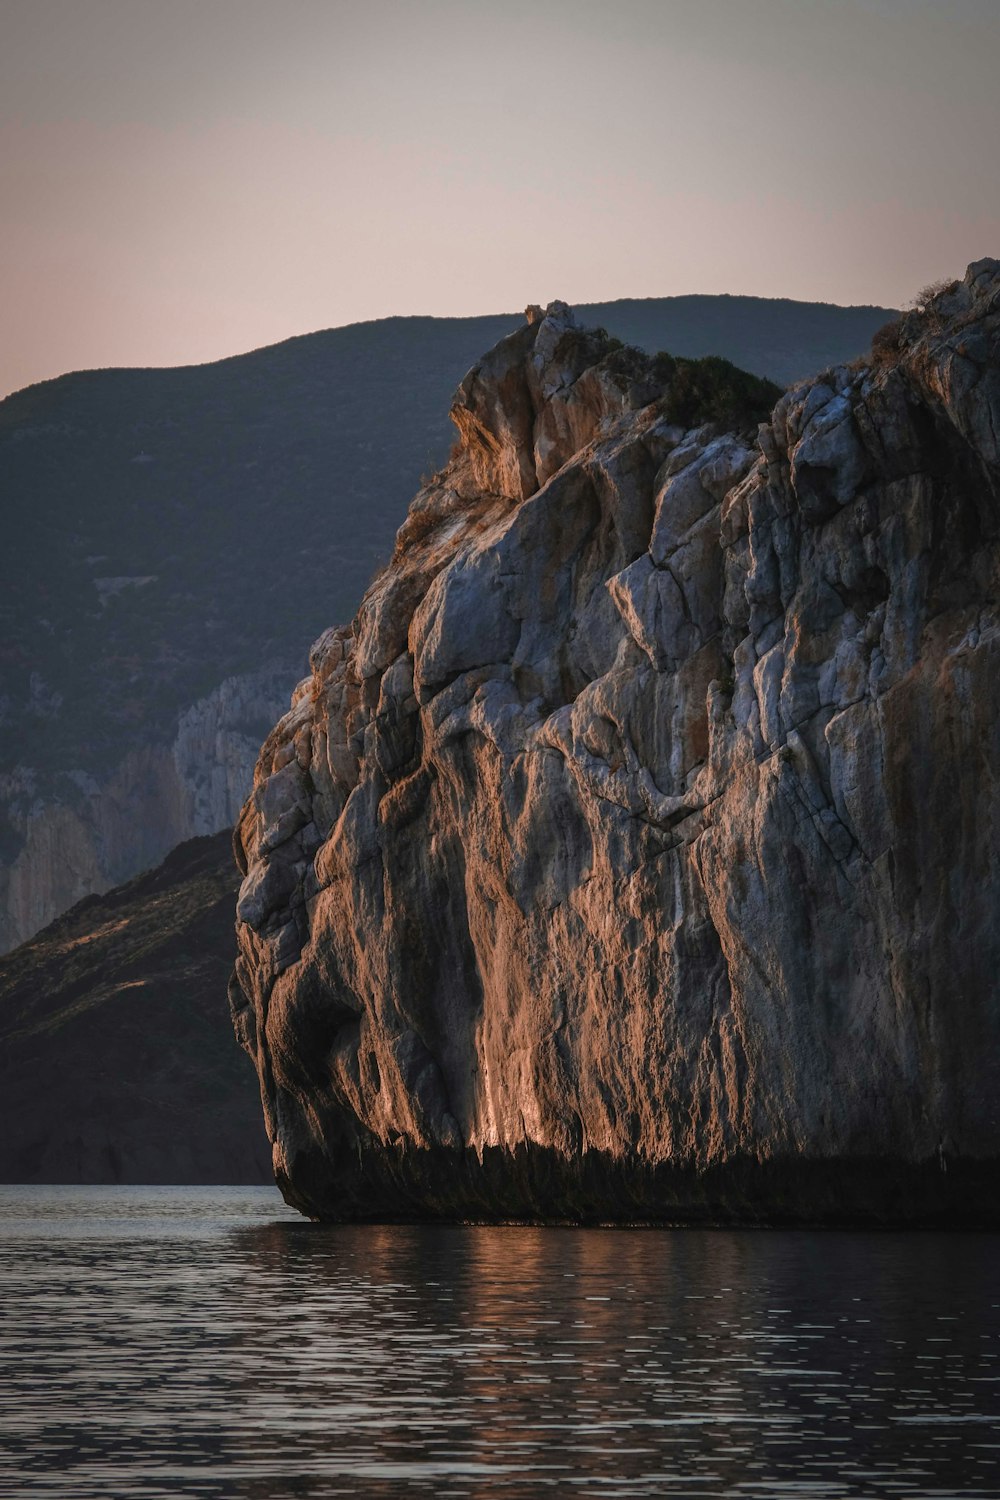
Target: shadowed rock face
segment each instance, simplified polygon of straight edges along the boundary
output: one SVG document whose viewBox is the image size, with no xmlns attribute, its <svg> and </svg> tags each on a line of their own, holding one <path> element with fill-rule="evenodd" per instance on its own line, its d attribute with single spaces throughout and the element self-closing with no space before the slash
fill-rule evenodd
<svg viewBox="0 0 1000 1500">
<path fill-rule="evenodd" d="M 319 1218 L 401 1217 L 997 1219 L 1000 873 L 994 853 L 1000 809 L 998 534 L 1000 490 L 1000 263 L 984 260 L 922 310 L 906 316 L 868 364 L 832 370 L 785 393 L 758 434 L 679 429 L 654 365 L 622 359 L 557 303 L 497 346 L 463 381 L 452 414 L 461 436 L 450 464 L 415 498 L 389 567 L 372 583 L 352 626 L 322 636 L 288 714 L 265 743 L 235 840 L 247 870 L 238 905 L 237 1028 L 260 1073 L 277 1178 L 289 1201 Z"/>
</svg>

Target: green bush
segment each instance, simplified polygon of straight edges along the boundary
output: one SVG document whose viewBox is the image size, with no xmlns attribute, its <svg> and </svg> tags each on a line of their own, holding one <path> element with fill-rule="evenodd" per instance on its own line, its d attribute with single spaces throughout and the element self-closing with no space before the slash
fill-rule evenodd
<svg viewBox="0 0 1000 1500">
<path fill-rule="evenodd" d="M 661 399 L 663 412 L 669 421 L 683 427 L 692 427 L 711 422 L 735 429 L 749 428 L 767 420 L 775 403 L 782 394 L 781 388 L 771 381 L 745 372 L 721 357 L 709 356 L 695 360 L 673 357 L 662 352 L 653 359 L 653 371 L 657 379 L 664 379 L 669 383 Z"/>
<path fill-rule="evenodd" d="M 898 356 L 901 348 L 902 318 L 894 318 L 882 325 L 873 336 L 871 347 L 871 365 L 877 368 L 893 364 Z"/>
<path fill-rule="evenodd" d="M 929 283 L 922 288 L 912 300 L 910 306 L 920 312 L 926 312 L 931 304 L 941 295 L 954 290 L 958 284 L 954 279 L 944 278 Z"/>
</svg>

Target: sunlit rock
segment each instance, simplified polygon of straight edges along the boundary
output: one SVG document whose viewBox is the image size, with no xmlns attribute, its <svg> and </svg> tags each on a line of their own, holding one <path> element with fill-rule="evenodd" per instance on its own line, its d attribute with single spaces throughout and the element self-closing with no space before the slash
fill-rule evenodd
<svg viewBox="0 0 1000 1500">
<path fill-rule="evenodd" d="M 1000 264 L 987 260 L 895 330 L 893 350 L 786 392 L 759 430 L 751 399 L 731 432 L 705 407 L 678 424 L 679 371 L 577 327 L 562 303 L 538 310 L 464 379 L 452 414 L 461 437 L 449 465 L 417 495 L 390 565 L 372 584 L 352 628 L 323 636 L 291 711 L 266 740 L 235 840 L 243 865 L 237 979 L 249 1018 L 240 1033 L 258 1066 L 277 1179 L 290 1202 L 318 1217 L 436 1216 L 649 1219 L 995 1219 L 1000 1127 L 1000 873 L 994 851 L 1000 815 L 997 580 L 1000 485 Z"/>
</svg>

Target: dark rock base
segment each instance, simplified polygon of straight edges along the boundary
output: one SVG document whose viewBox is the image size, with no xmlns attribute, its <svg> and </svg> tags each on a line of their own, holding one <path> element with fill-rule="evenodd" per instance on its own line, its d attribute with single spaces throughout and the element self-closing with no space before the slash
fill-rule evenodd
<svg viewBox="0 0 1000 1500">
<path fill-rule="evenodd" d="M 806 1226 L 888 1228 L 1000 1228 L 1000 1160 L 936 1158 L 917 1163 L 881 1158 L 736 1160 L 701 1171 L 677 1166 L 626 1166 L 598 1151 L 567 1159 L 544 1148 L 490 1149 L 480 1158 L 473 1152 L 353 1145 L 338 1164 L 336 1179 L 331 1178 L 329 1161 L 318 1154 L 301 1154 L 294 1164 L 295 1186 L 279 1177 L 279 1186 L 290 1205 L 322 1222 L 455 1222 L 777 1227 Z"/>
</svg>

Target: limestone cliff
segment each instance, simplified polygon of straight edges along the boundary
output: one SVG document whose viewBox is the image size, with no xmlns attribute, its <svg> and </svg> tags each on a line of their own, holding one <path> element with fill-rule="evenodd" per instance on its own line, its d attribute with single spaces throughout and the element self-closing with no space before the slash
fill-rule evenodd
<svg viewBox="0 0 1000 1500">
<path fill-rule="evenodd" d="M 251 780 L 262 729 L 279 709 L 294 672 L 270 669 L 228 678 L 178 715 L 172 738 L 142 735 L 139 725 L 130 749 L 95 773 L 77 765 L 54 778 L 22 764 L 0 773 L 0 811 L 13 847 L 6 862 L 0 857 L 0 954 L 17 946 L 74 903 L 89 894 L 102 893 L 141 870 L 156 865 L 178 842 L 231 828 Z"/>
<path fill-rule="evenodd" d="M 244 869 L 233 998 L 238 1034 L 258 1065 L 277 1179 L 290 1202 L 316 1217 L 867 1218 L 997 1218 L 1000 1030 L 1000 756 L 998 578 L 1000 519 L 1000 262 L 985 261 L 878 337 L 871 358 L 788 390 L 757 432 L 742 427 L 756 396 L 710 372 L 637 355 L 577 326 L 561 303 L 537 310 L 465 377 L 451 413 L 460 434 L 450 464 L 416 496 L 390 564 L 370 587 L 352 626 L 322 636 L 289 713 L 266 740 L 235 840 Z"/>
</svg>

